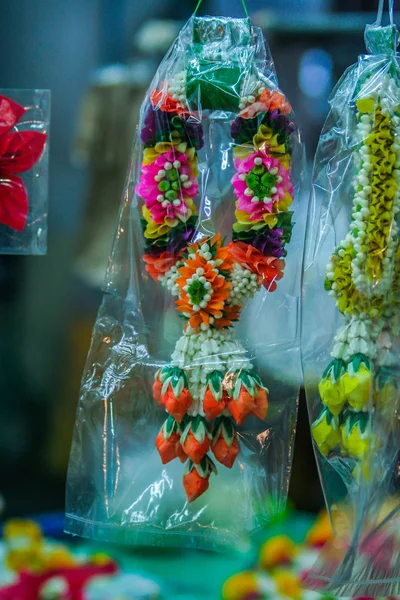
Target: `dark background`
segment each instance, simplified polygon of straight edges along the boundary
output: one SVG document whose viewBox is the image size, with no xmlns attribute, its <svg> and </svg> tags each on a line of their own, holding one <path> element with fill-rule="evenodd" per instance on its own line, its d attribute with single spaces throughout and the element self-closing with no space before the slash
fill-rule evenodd
<svg viewBox="0 0 400 600">
<path fill-rule="evenodd" d="M 96 212 L 103 210 L 87 200 L 94 182 L 90 163 L 80 169 L 71 159 L 72 148 L 79 129 L 78 118 L 81 104 L 96 69 L 116 62 L 140 66 L 143 80 L 149 79 L 162 56 L 160 48 L 154 46 L 150 36 L 138 49 L 137 35 L 143 25 L 151 19 L 185 20 L 190 17 L 196 2 L 165 0 L 1 0 L 0 5 L 0 88 L 50 88 L 52 93 L 48 254 L 44 257 L 0 256 L 0 491 L 5 501 L 4 517 L 63 509 L 65 476 L 80 379 L 90 340 L 91 329 L 101 297 L 100 288 L 90 279 L 76 273 L 76 261 L 82 247 L 82 239 L 90 240 L 96 233 Z M 293 105 L 305 137 L 310 167 L 321 127 L 328 111 L 328 94 L 343 71 L 363 50 L 363 27 L 373 20 L 377 2 L 364 0 L 288 0 L 284 2 L 249 0 L 248 5 L 256 23 L 263 26 L 274 57 L 280 84 Z M 317 510 L 322 502 L 309 436 L 305 402 L 302 397 L 290 498 L 298 508 Z M 242 15 L 240 0 L 204 1 L 200 13 Z M 110 198 L 112 216 L 118 209 L 120 188 Z M 165 22 L 166 31 L 173 24 Z"/>
</svg>

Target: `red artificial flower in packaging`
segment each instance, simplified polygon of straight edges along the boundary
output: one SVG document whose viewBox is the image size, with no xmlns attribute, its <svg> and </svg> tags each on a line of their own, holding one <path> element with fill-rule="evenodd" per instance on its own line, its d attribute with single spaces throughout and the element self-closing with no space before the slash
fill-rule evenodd
<svg viewBox="0 0 400 600">
<path fill-rule="evenodd" d="M 195 464 L 191 461 L 188 462 L 183 479 L 183 482 L 187 496 L 188 502 L 192 502 L 201 496 L 209 488 L 209 480 L 211 472 L 217 473 L 216 467 L 211 459 L 207 456 L 205 456 L 200 464 Z"/>
<path fill-rule="evenodd" d="M 22 106 L 5 96 L 0 96 L 0 222 L 18 231 L 22 231 L 26 223 L 29 208 L 27 191 L 24 183 L 18 175 L 29 170 L 41 158 L 47 139 L 47 134 L 36 131 L 11 131 L 26 111 Z"/>
</svg>

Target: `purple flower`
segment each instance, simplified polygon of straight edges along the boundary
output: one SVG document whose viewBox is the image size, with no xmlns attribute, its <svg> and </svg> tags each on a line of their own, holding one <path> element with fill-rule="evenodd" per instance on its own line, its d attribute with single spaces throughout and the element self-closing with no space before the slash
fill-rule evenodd
<svg viewBox="0 0 400 600">
<path fill-rule="evenodd" d="M 251 245 L 260 251 L 263 255 L 268 256 L 273 256 L 277 258 L 282 258 L 285 254 L 282 238 L 283 229 L 275 228 L 270 230 L 267 234 L 261 234 L 256 236 L 251 243 Z"/>
<path fill-rule="evenodd" d="M 197 150 L 203 147 L 204 143 L 203 138 L 203 132 L 201 122 L 183 118 L 177 114 L 163 111 L 150 105 L 145 114 L 143 125 L 141 132 L 141 139 L 144 144 L 150 145 L 154 145 L 159 142 L 166 142 L 171 141 L 171 134 L 178 135 L 181 140 L 187 142 L 189 146 L 193 147 Z"/>
</svg>

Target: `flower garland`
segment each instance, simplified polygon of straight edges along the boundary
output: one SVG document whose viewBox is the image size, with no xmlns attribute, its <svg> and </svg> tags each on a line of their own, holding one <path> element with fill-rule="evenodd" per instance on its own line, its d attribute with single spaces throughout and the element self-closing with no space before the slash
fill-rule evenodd
<svg viewBox="0 0 400 600">
<path fill-rule="evenodd" d="M 293 213 L 288 210 L 293 201 L 293 186 L 290 179 L 290 169 L 292 148 L 291 138 L 294 128 L 289 118 L 291 108 L 284 96 L 277 90 L 271 91 L 261 83 L 252 82 L 253 93 L 242 98 L 241 104 L 242 110 L 232 124 L 231 132 L 234 143 L 234 165 L 237 172 L 232 180 L 237 201 L 235 214 L 236 220 L 233 226 L 233 238 L 236 248 L 235 253 L 241 265 L 250 264 L 244 259 L 245 255 L 252 263 L 254 272 L 261 277 L 266 287 L 272 291 L 276 288 L 276 281 L 282 277 L 285 263 L 283 259 L 286 255 L 285 245 L 290 242 L 293 225 L 292 218 Z"/>
<path fill-rule="evenodd" d="M 243 110 L 232 124 L 236 173 L 232 182 L 237 199 L 233 241 L 225 247 L 219 234 L 196 241 L 197 208 L 194 201 L 199 191 L 196 153 L 203 147 L 203 132 L 199 115 L 188 112 L 185 91 L 185 72 L 181 72 L 152 92 L 141 133 L 144 148 L 141 176 L 135 192 L 143 199 L 142 220 L 145 242 L 144 260 L 146 272 L 175 296 L 177 310 L 187 322 L 183 334 L 176 344 L 170 363 L 157 371 L 153 387 L 153 398 L 170 414 L 156 437 L 156 446 L 164 464 L 176 458 L 186 463 L 183 481 L 189 503 L 208 490 L 210 474 L 217 471 L 209 452 L 223 465 L 231 469 L 240 451 L 237 430 L 251 414 L 265 421 L 268 408 L 268 391 L 256 373 L 241 344 L 236 340 L 232 327 L 245 303 L 262 286 L 271 291 L 276 290 L 277 282 L 283 275 L 285 246 L 290 240 L 292 228 L 292 213 L 287 210 L 293 199 L 293 187 L 290 181 L 291 134 L 294 129 L 288 118 L 290 106 L 280 92 L 269 90 L 259 81 L 256 93 L 242 99 Z"/>
<path fill-rule="evenodd" d="M 394 404 L 398 394 L 392 345 L 399 328 L 392 310 L 398 305 L 400 253 L 396 218 L 400 208 L 400 147 L 397 142 L 400 131 L 396 84 L 390 76 L 385 76 L 381 90 L 374 95 L 360 93 L 357 102 L 357 135 L 360 142 L 355 153 L 355 164 L 358 171 L 354 179 L 354 191 L 350 230 L 343 242 L 337 247 L 327 266 L 325 288 L 336 300 L 336 304 L 345 319 L 345 324 L 336 334 L 332 354 L 333 359 L 326 369 L 319 384 L 319 392 L 324 408 L 312 426 L 313 437 L 321 453 L 327 457 L 336 447 L 346 456 L 364 463 L 368 454 L 378 442 L 372 434 L 371 420 L 377 408 L 382 413 Z M 388 88 L 395 89 L 396 94 L 387 94 Z M 373 370 L 376 374 L 373 382 Z"/>
</svg>

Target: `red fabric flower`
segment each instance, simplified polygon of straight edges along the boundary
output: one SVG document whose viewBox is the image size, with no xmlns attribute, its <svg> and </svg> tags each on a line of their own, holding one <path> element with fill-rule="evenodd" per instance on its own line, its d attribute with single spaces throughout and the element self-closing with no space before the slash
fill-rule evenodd
<svg viewBox="0 0 400 600">
<path fill-rule="evenodd" d="M 258 250 L 252 246 L 243 242 L 231 242 L 228 247 L 231 255 L 237 262 L 246 267 L 259 276 L 262 281 L 263 286 L 269 291 L 274 291 L 277 286 L 276 281 L 283 277 L 283 270 L 285 265 L 285 261 L 272 256 L 265 256 Z"/>
<path fill-rule="evenodd" d="M 28 214 L 28 195 L 24 184 L 18 174 L 28 171 L 41 157 L 47 138 L 47 134 L 34 131 L 10 131 L 26 111 L 23 107 L 5 96 L 0 96 L 0 222 L 18 231 L 22 231 L 25 226 Z"/>
<path fill-rule="evenodd" d="M 145 269 L 155 281 L 158 281 L 159 277 L 163 275 L 170 270 L 172 266 L 176 263 L 179 257 L 168 252 L 164 252 L 159 256 L 155 256 L 148 254 L 143 255 L 143 260 L 146 264 Z"/>
</svg>

